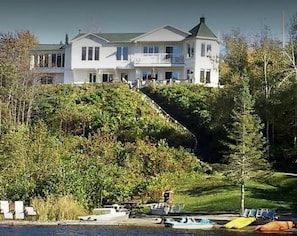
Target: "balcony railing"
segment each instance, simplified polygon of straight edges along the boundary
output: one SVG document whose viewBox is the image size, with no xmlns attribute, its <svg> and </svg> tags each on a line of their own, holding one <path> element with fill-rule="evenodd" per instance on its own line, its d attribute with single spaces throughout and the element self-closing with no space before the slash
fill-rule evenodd
<svg viewBox="0 0 297 236">
<path fill-rule="evenodd" d="M 182 64 L 184 63 L 184 59 L 183 55 L 177 55 L 165 53 L 156 53 L 154 54 L 136 54 L 135 57 L 135 65 L 140 64 Z"/>
</svg>

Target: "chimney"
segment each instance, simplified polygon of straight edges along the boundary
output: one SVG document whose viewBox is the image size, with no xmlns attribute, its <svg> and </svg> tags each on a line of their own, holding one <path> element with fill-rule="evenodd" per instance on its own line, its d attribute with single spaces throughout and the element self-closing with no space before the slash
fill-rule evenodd
<svg viewBox="0 0 297 236">
<path fill-rule="evenodd" d="M 200 17 L 200 23 L 205 23 L 205 17 Z"/>
</svg>

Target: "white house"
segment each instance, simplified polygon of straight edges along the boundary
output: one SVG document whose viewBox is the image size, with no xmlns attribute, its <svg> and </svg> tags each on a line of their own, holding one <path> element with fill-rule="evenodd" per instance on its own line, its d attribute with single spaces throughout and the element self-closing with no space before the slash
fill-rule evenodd
<svg viewBox="0 0 297 236">
<path fill-rule="evenodd" d="M 169 82 L 187 82 L 215 87 L 219 86 L 219 43 L 218 39 L 205 23 L 205 18 L 201 16 L 199 24 L 189 31 L 184 31 L 169 25 L 166 25 L 146 33 L 80 33 L 75 37 L 66 45 L 58 44 L 40 44 L 32 51 L 31 62 L 31 69 L 42 72 L 41 83 L 54 83 L 77 84 L 98 82 L 127 81 L 131 83 L 153 81 L 164 83 Z"/>
</svg>

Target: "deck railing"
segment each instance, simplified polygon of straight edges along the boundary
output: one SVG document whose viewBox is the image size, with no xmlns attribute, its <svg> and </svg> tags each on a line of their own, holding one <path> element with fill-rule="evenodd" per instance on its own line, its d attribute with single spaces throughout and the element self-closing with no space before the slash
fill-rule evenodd
<svg viewBox="0 0 297 236">
<path fill-rule="evenodd" d="M 155 54 L 137 54 L 135 57 L 134 64 L 182 64 L 184 63 L 184 59 L 183 55 L 178 55 L 167 53 L 159 53 Z"/>
</svg>

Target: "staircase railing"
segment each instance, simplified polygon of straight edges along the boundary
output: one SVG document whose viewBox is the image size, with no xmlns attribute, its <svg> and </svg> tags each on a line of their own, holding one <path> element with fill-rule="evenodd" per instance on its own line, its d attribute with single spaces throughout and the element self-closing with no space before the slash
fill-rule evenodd
<svg viewBox="0 0 297 236">
<path fill-rule="evenodd" d="M 140 89 L 136 88 L 136 91 L 140 93 L 141 94 L 143 98 L 147 99 L 153 106 L 154 108 L 158 110 L 158 112 L 164 116 L 165 117 L 169 119 L 170 121 L 175 123 L 180 126 L 190 134 L 194 140 L 194 144 L 193 151 L 195 153 L 197 153 L 198 147 L 198 141 L 196 135 L 186 127 L 178 121 L 168 113 L 155 101 L 150 97 L 141 91 Z"/>
</svg>

